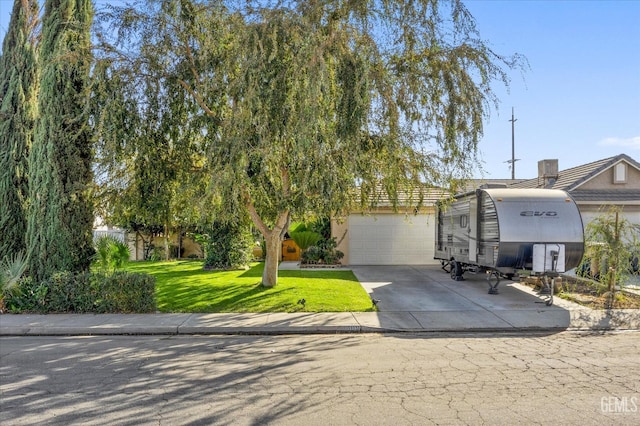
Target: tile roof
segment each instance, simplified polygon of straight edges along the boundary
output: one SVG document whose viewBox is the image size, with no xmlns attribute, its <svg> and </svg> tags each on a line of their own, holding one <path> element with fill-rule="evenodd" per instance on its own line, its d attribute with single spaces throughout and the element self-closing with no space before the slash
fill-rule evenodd
<svg viewBox="0 0 640 426">
<path fill-rule="evenodd" d="M 608 189 L 606 190 L 583 190 L 571 192 L 572 197 L 578 202 L 605 202 L 617 204 L 623 204 L 627 202 L 635 202 L 640 203 L 640 190 L 616 190 Z"/>
<path fill-rule="evenodd" d="M 579 202 L 607 202 L 619 204 L 631 201 L 640 202 L 640 190 L 628 189 L 615 190 L 611 189 L 601 190 L 579 190 L 581 185 L 621 161 L 625 161 L 640 172 L 640 163 L 624 153 L 616 156 L 607 158 L 590 163 L 567 169 L 558 171 L 558 179 L 551 185 L 546 188 L 561 189 L 571 193 L 572 197 Z M 463 188 L 461 193 L 470 193 L 483 186 L 493 187 L 503 185 L 512 188 L 543 188 L 542 179 L 537 177 L 532 179 L 470 179 Z M 447 197 L 448 193 L 444 189 L 432 188 L 423 188 L 423 206 L 434 205 L 437 201 Z M 398 191 L 398 209 L 414 206 L 419 198 L 419 189 L 411 193 L 404 191 Z M 381 186 L 377 186 L 374 197 L 376 207 L 392 207 L 388 196 Z"/>
<path fill-rule="evenodd" d="M 625 161 L 640 171 L 640 163 L 625 154 L 620 154 L 616 156 L 607 158 L 590 163 L 564 170 L 558 171 L 558 179 L 548 188 L 557 189 L 562 189 L 566 191 L 572 192 L 585 182 L 591 179 L 620 161 Z M 534 188 L 543 187 L 543 183 L 539 177 L 512 184 L 511 187 L 516 188 Z"/>
<path fill-rule="evenodd" d="M 440 200 L 448 196 L 448 192 L 440 188 L 427 186 L 415 188 L 412 191 L 399 189 L 397 191 L 397 203 L 395 207 L 399 210 L 410 209 L 412 212 L 419 202 L 421 206 L 433 206 Z M 389 195 L 381 184 L 377 184 L 373 192 L 368 195 L 365 204 L 370 208 L 394 208 Z M 360 188 L 355 191 L 358 193 Z"/>
</svg>

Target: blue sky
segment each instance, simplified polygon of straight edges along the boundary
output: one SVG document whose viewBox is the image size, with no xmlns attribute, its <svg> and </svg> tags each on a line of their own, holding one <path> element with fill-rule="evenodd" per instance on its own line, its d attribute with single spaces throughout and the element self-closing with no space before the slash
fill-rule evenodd
<svg viewBox="0 0 640 426">
<path fill-rule="evenodd" d="M 558 159 L 561 170 L 623 153 L 640 161 L 640 1 L 499 1 L 475 0 L 465 2 L 476 20 L 482 38 L 490 42 L 495 51 L 505 54 L 516 52 L 526 55 L 532 68 L 523 77 L 513 72 L 510 94 L 499 87 L 500 109 L 492 114 L 480 146 L 488 178 L 511 177 L 511 172 L 506 161 L 511 159 L 511 108 L 515 108 L 515 158 L 521 159 L 515 163 L 515 178 L 532 178 L 537 176 L 537 161 L 544 159 Z"/>
<path fill-rule="evenodd" d="M 544 159 L 558 159 L 561 170 L 624 153 L 640 162 L 640 1 L 566 1 L 466 0 L 466 5 L 476 20 L 481 36 L 500 54 L 520 53 L 527 57 L 531 68 L 523 75 L 516 71 L 510 73 L 512 79 L 510 93 L 497 84 L 495 88 L 500 100 L 499 110 L 491 113 L 480 148 L 485 174 L 476 173 L 476 177 L 507 178 L 512 176 L 507 161 L 511 159 L 511 108 L 515 108 L 515 158 L 521 159 L 515 163 L 515 178 L 534 178 L 537 173 L 537 161 Z M 0 0 L 0 38 L 4 38 L 14 0 Z"/>
</svg>

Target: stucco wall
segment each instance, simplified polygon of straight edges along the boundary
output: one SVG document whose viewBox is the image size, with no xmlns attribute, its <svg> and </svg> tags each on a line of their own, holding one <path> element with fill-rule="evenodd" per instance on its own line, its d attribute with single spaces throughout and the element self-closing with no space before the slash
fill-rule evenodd
<svg viewBox="0 0 640 426">
<path fill-rule="evenodd" d="M 610 167 L 598 175 L 581 185 L 578 190 L 592 190 L 615 189 L 640 189 L 640 171 L 628 164 L 626 165 L 626 183 L 614 183 L 614 167 Z"/>
<path fill-rule="evenodd" d="M 128 242 L 131 254 L 130 260 L 144 260 L 144 243 L 142 237 L 134 233 L 127 234 L 127 242 Z M 187 258 L 192 255 L 196 255 L 201 258 L 202 256 L 200 245 L 193 241 L 190 237 L 182 237 L 182 250 L 183 248 L 182 258 Z M 164 237 L 153 237 L 152 244 L 161 250 L 164 255 Z M 178 235 L 171 235 L 169 243 L 171 245 L 178 246 Z M 148 241 L 148 236 L 144 239 Z"/>
</svg>

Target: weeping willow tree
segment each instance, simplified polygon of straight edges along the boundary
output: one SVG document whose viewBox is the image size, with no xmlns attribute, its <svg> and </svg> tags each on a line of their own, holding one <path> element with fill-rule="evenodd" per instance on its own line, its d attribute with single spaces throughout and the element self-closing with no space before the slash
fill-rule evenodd
<svg viewBox="0 0 640 426">
<path fill-rule="evenodd" d="M 93 12 L 91 0 L 46 0 L 43 18 L 39 60 L 41 72 L 38 100 L 38 118 L 36 122 L 32 148 L 29 158 L 29 198 L 27 232 L 27 240 L 30 273 L 37 282 L 58 271 L 88 271 L 93 253 L 92 240 L 93 210 L 90 191 L 93 177 L 91 169 L 92 154 L 88 110 L 88 79 L 92 62 L 90 34 Z"/>
<path fill-rule="evenodd" d="M 280 244 L 292 217 L 328 216 L 347 211 L 359 202 L 362 209 L 375 203 L 381 188 L 396 206 L 401 194 L 417 194 L 409 201 L 419 206 L 424 189 L 433 186 L 451 187 L 471 173 L 484 120 L 497 100 L 491 88 L 496 81 L 508 84 L 508 70 L 524 64 L 519 56 L 503 57 L 493 52 L 480 38 L 473 19 L 460 1 L 423 0 L 408 2 L 378 0 L 326 1 L 249 1 L 240 3 L 220 1 L 165 0 L 144 2 L 144 7 L 112 8 L 104 15 L 105 28 L 118 27 L 116 40 L 107 40 L 108 30 L 103 33 L 104 49 L 113 71 L 137 76 L 128 82 L 137 87 L 145 79 L 163 82 L 162 86 L 177 82 L 194 118 L 184 125 L 198 124 L 205 141 L 212 203 L 220 217 L 232 220 L 247 214 L 265 238 L 267 249 L 262 285 L 276 286 Z"/>
<path fill-rule="evenodd" d="M 33 136 L 33 130 L 37 109 L 38 69 L 37 64 L 36 41 L 38 22 L 38 5 L 36 0 L 15 0 L 8 30 L 3 41 L 3 48 L 0 60 L 0 260 L 25 252 L 26 212 L 26 202 L 28 194 L 27 159 Z"/>
</svg>

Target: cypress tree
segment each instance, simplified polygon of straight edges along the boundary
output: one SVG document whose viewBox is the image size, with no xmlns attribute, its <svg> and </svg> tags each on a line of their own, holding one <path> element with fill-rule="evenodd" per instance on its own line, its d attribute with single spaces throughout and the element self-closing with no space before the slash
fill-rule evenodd
<svg viewBox="0 0 640 426">
<path fill-rule="evenodd" d="M 91 0 L 46 0 L 43 19 L 39 58 L 41 66 L 40 86 L 38 99 L 39 117 L 36 123 L 32 149 L 29 159 L 29 174 L 30 178 L 27 234 L 30 274 L 37 280 L 43 280 L 58 271 L 88 271 L 93 253 L 92 242 L 93 211 L 90 193 L 92 174 L 91 130 L 88 119 L 88 95 L 91 61 L 90 30 L 93 14 Z"/>
<path fill-rule="evenodd" d="M 36 29 L 38 22 L 38 6 L 36 0 L 15 0 L 8 30 L 3 41 L 3 53 L 0 60 L 0 260 L 6 257 L 25 250 L 26 215 L 25 208 L 28 190 L 27 171 L 28 167 L 27 158 L 33 135 L 34 122 L 37 109 L 37 74 Z"/>
</svg>

